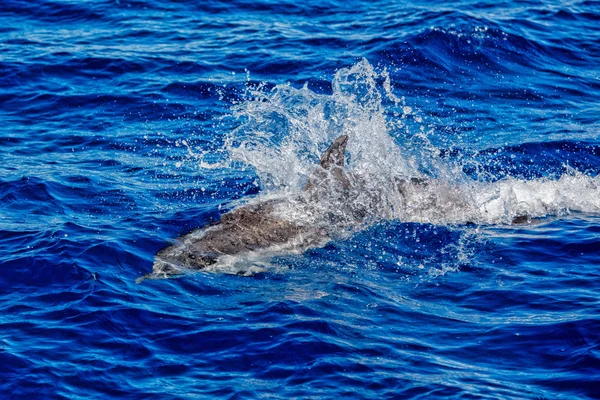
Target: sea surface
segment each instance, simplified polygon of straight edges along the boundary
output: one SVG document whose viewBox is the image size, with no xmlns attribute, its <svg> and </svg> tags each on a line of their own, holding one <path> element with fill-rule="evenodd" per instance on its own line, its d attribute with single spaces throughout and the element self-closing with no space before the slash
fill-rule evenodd
<svg viewBox="0 0 600 400">
<path fill-rule="evenodd" d="M 600 391 L 600 0 L 510 1 L 205 0 L 201 1 L 117 0 L 1 0 L 0 11 L 0 399 L 166 399 L 211 398 L 244 399 L 599 399 Z M 237 275 L 234 267 L 186 273 L 176 278 L 135 281 L 152 270 L 155 254 L 189 231 L 211 225 L 223 214 L 246 203 L 298 196 L 326 147 L 339 135 L 348 135 L 346 168 L 364 183 L 364 192 L 381 199 L 360 223 L 342 224 L 328 242 L 291 252 L 235 260 L 238 267 L 258 266 L 250 277 Z M 399 203 L 394 182 L 415 177 L 430 182 L 424 195 L 416 185 L 410 202 Z M 326 225 L 328 220 L 292 207 L 284 217 Z M 444 202 L 446 190 L 461 196 L 461 200 Z M 328 213 L 341 210 L 325 202 Z"/>
</svg>

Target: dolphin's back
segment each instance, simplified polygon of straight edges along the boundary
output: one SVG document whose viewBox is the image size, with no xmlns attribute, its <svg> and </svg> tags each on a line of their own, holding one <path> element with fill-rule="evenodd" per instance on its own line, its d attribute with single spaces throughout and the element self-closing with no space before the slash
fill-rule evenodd
<svg viewBox="0 0 600 400">
<path fill-rule="evenodd" d="M 301 234 L 310 231 L 307 227 L 281 218 L 274 213 L 275 202 L 267 202 L 237 208 L 226 214 L 214 225 L 205 232 L 199 245 L 207 252 L 213 252 L 221 254 L 233 255 L 243 252 L 253 251 L 277 244 L 284 244 Z"/>
<path fill-rule="evenodd" d="M 202 270 L 218 262 L 219 257 L 226 256 L 234 256 L 272 248 L 276 246 L 292 247 L 309 245 L 313 239 L 318 237 L 313 228 L 286 220 L 277 215 L 275 211 L 276 200 L 261 203 L 245 205 L 235 209 L 223 215 L 219 221 L 208 227 L 195 230 L 179 238 L 176 243 L 163 249 L 157 253 L 152 273 L 141 278 L 139 282 L 147 278 L 160 278 L 183 273 L 183 270 Z"/>
</svg>

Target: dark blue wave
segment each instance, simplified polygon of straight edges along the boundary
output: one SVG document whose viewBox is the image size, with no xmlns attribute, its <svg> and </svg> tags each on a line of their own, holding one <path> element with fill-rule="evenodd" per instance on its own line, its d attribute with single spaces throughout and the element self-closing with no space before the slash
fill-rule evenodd
<svg viewBox="0 0 600 400">
<path fill-rule="evenodd" d="M 41 1 L 34 4 L 26 1 L 18 0 L 8 0 L 4 1 L 0 9 L 4 14 L 13 18 L 23 18 L 41 22 L 52 23 L 60 22 L 61 23 L 82 22 L 86 21 L 93 22 L 104 19 L 102 13 L 88 7 L 74 4 L 67 4 L 57 1 Z"/>
<path fill-rule="evenodd" d="M 493 148 L 477 151 L 456 148 L 449 150 L 443 150 L 439 153 L 441 158 L 452 160 L 457 160 L 462 164 L 462 168 L 465 173 L 475 179 L 501 179 L 510 176 L 522 179 L 532 179 L 544 177 L 552 177 L 557 178 L 566 173 L 573 170 L 592 176 L 600 175 L 600 146 L 591 143 L 567 141 L 563 141 L 536 143 L 525 143 L 515 146 L 509 146 L 501 148 Z"/>
</svg>

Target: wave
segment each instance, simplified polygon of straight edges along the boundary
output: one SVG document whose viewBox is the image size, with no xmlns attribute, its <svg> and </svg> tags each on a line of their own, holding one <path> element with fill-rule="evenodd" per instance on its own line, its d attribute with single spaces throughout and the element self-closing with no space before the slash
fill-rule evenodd
<svg viewBox="0 0 600 400">
<path fill-rule="evenodd" d="M 12 0 L 3 1 L 2 8 L 3 13 L 28 19 L 33 19 L 52 23 L 61 22 L 82 22 L 87 21 L 89 22 L 103 20 L 104 15 L 91 7 L 80 5 L 54 1 L 43 0 L 34 4 L 30 4 L 25 2 Z"/>
<path fill-rule="evenodd" d="M 500 74 L 512 74 L 521 67 L 543 68 L 558 62 L 568 65 L 578 65 L 582 63 L 581 43 L 576 39 L 564 39 L 557 43 L 551 43 L 539 38 L 535 38 L 517 31 L 510 31 L 492 21 L 469 17 L 459 13 L 451 13 L 452 15 L 443 14 L 431 22 L 431 26 L 419 32 L 405 36 L 401 42 L 396 39 L 379 40 L 376 51 L 371 54 L 401 68 L 426 66 L 429 73 L 453 74 L 457 72 L 475 75 L 495 73 Z M 459 14 L 458 18 L 454 20 L 454 14 Z"/>
</svg>

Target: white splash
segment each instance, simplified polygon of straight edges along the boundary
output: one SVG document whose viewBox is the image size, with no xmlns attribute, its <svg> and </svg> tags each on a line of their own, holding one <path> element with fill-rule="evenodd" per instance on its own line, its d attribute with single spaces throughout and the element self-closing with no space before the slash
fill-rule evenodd
<svg viewBox="0 0 600 400">
<path fill-rule="evenodd" d="M 259 200 L 276 197 L 287 199 L 279 209 L 283 218 L 331 225 L 331 220 L 341 221 L 336 228 L 345 231 L 362 227 L 367 223 L 383 219 L 440 224 L 460 224 L 465 223 L 488 224 L 511 223 L 516 217 L 538 218 L 551 215 L 560 215 L 575 211 L 586 213 L 600 213 L 600 178 L 576 173 L 567 173 L 557 180 L 541 179 L 527 181 L 508 179 L 495 182 L 474 181 L 465 176 L 460 165 L 453 165 L 439 157 L 440 152 L 429 140 L 430 132 L 418 124 L 423 120 L 418 112 L 394 95 L 387 71 L 378 72 L 364 59 L 352 67 L 339 69 L 332 82 L 332 95 L 317 94 L 305 86 L 299 90 L 288 85 L 278 85 L 269 91 L 261 87 L 249 90 L 249 99 L 234 107 L 233 114 L 239 125 L 227 138 L 226 144 L 231 163 L 251 168 L 258 176 L 263 190 Z M 322 197 L 310 203 L 303 201 L 302 190 L 323 152 L 342 133 L 349 136 L 346 168 L 356 188 L 345 195 L 341 201 L 339 195 Z M 427 179 L 427 184 L 400 184 L 411 178 Z M 357 212 L 362 216 L 358 224 L 355 218 L 345 218 L 344 214 Z"/>
<path fill-rule="evenodd" d="M 475 184 L 471 195 L 478 208 L 476 212 L 478 217 L 475 222 L 491 224 L 502 223 L 509 223 L 517 217 L 524 216 L 531 218 L 539 218 L 553 215 L 558 216 L 576 212 L 592 214 L 600 214 L 600 176 L 592 177 L 575 172 L 562 175 L 558 180 L 543 179 L 529 180 L 507 179 L 492 183 L 481 183 Z"/>
</svg>

